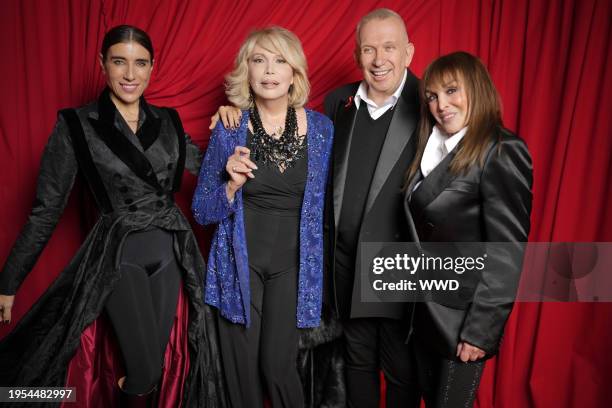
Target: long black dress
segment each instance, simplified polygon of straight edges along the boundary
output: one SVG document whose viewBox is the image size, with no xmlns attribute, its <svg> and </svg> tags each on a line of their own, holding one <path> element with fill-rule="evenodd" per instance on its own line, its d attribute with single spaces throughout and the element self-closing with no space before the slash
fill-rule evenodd
<svg viewBox="0 0 612 408">
<path fill-rule="evenodd" d="M 140 150 L 116 125 L 117 111 L 109 96 L 109 91 L 105 89 L 98 101 L 77 109 L 74 117 L 67 111 L 61 112 L 42 159 L 34 207 L 7 260 L 0 277 L 0 293 L 13 294 L 34 264 L 49 238 L 63 210 L 78 172 L 84 175 L 95 197 L 100 217 L 72 261 L 5 339 L 0 342 L 0 386 L 64 386 L 67 367 L 79 344 L 81 334 L 100 314 L 119 277 L 118 264 L 123 244 L 128 234 L 154 227 L 174 233 L 174 252 L 182 271 L 183 288 L 189 299 L 188 343 L 190 366 L 183 394 L 183 407 L 226 407 L 223 377 L 219 360 L 216 328 L 213 316 L 203 302 L 202 287 L 205 265 L 188 222 L 173 201 L 173 192 L 178 191 L 184 167 L 196 174 L 201 157 L 198 150 L 180 130 L 180 120 L 174 111 L 150 106 L 141 97 L 140 110 L 145 119 L 139 130 Z"/>
</svg>

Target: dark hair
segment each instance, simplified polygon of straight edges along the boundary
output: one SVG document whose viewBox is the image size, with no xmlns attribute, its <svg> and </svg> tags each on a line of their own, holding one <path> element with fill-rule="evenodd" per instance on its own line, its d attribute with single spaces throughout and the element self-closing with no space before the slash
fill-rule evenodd
<svg viewBox="0 0 612 408">
<path fill-rule="evenodd" d="M 105 60 L 107 56 L 108 49 L 112 46 L 119 43 L 125 43 L 133 41 L 144 47 L 150 53 L 151 61 L 154 59 L 154 55 L 152 42 L 148 34 L 144 31 L 136 27 L 129 25 L 120 25 L 112 28 L 106 33 L 102 42 L 101 51 L 102 59 Z"/>
<path fill-rule="evenodd" d="M 468 114 L 467 121 L 468 129 L 458 148 L 457 154 L 450 164 L 450 172 L 456 174 L 465 171 L 471 166 L 477 163 L 482 164 L 487 145 L 487 140 L 503 126 L 500 101 L 497 91 L 485 66 L 478 58 L 466 52 L 455 52 L 435 59 L 425 70 L 419 89 L 421 101 L 421 119 L 419 123 L 417 134 L 417 152 L 406 178 L 406 185 L 418 170 L 429 137 L 436 122 L 430 111 L 425 93 L 427 88 L 433 84 L 441 84 L 450 78 L 462 82 L 466 92 L 468 101 Z"/>
</svg>

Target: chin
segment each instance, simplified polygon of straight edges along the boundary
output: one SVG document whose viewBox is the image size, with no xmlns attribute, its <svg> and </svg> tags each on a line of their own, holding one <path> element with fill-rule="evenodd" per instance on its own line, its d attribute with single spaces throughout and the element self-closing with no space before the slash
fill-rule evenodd
<svg viewBox="0 0 612 408">
<path fill-rule="evenodd" d="M 137 102 L 142 94 L 139 93 L 138 95 L 132 94 L 127 95 L 120 93 L 119 94 L 115 93 L 116 97 L 124 103 L 127 104 L 131 104 Z"/>
<path fill-rule="evenodd" d="M 272 95 L 267 94 L 265 95 L 257 95 L 258 98 L 265 101 L 273 101 L 288 97 L 288 93 L 280 93 L 282 94 Z"/>
</svg>

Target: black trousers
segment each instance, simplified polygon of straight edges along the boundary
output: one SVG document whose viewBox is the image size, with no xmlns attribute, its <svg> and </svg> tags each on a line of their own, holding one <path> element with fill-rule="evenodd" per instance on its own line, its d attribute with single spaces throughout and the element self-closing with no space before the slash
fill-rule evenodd
<svg viewBox="0 0 612 408">
<path fill-rule="evenodd" d="M 420 399 L 416 370 L 416 365 L 411 347 L 405 343 L 408 333 L 408 324 L 399 320 L 380 318 L 360 318 L 343 321 L 346 349 L 346 365 L 347 399 L 349 408 L 378 408 L 380 401 L 380 380 L 379 373 L 382 368 L 387 386 L 386 395 L 386 408 L 406 408 L 417 407 Z"/>
<path fill-rule="evenodd" d="M 424 340 L 415 339 L 411 344 L 417 363 L 418 381 L 427 408 L 472 408 L 485 363 L 483 360 L 465 363 L 456 358 L 450 359 L 441 356 L 430 350 L 423 342 Z"/>
<path fill-rule="evenodd" d="M 152 390 L 161 377 L 164 355 L 174 320 L 181 281 L 180 269 L 173 252 L 173 234 L 164 230 L 155 228 L 150 230 L 129 234 L 124 244 L 120 264 L 121 277 L 106 303 L 105 308 L 115 332 L 122 354 L 126 370 L 126 378 L 122 388 L 127 394 L 144 394 Z"/>
<path fill-rule="evenodd" d="M 261 408 L 266 394 L 274 408 L 301 408 L 304 403 L 303 391 L 297 368 L 297 358 L 298 330 L 296 326 L 297 288 L 299 252 L 298 237 L 299 218 L 275 216 L 245 208 L 245 221 L 249 259 L 251 303 L 250 313 L 251 319 L 250 327 L 232 323 L 219 315 L 219 328 L 222 360 L 232 408 Z"/>
</svg>

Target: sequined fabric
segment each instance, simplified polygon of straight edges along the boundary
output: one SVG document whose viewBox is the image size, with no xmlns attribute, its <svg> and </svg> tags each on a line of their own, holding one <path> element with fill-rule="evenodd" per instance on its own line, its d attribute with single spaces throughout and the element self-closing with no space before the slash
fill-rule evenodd
<svg viewBox="0 0 612 408">
<path fill-rule="evenodd" d="M 239 129 L 227 130 L 219 123 L 213 132 L 201 169 L 192 205 L 193 215 L 199 224 L 218 224 L 213 237 L 207 268 L 205 294 L 205 302 L 218 308 L 222 316 L 235 323 L 250 325 L 249 307 L 250 301 L 248 259 L 244 221 L 242 194 L 238 191 L 232 204 L 227 200 L 225 189 L 227 178 L 225 167 L 227 159 L 238 145 L 245 147 L 249 112 L 244 110 Z M 333 127 L 330 120 L 317 112 L 306 110 L 307 124 L 308 174 L 301 211 L 300 228 L 300 258 L 298 287 L 297 328 L 317 327 L 320 321 L 322 297 L 323 265 L 323 211 L 325 188 L 330 160 L 333 135 Z"/>
</svg>

